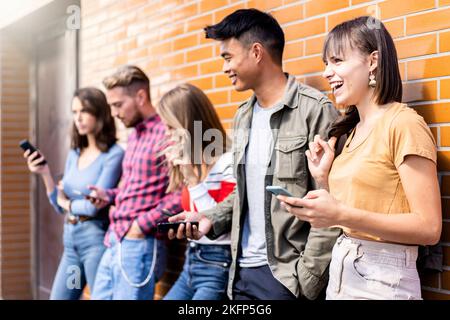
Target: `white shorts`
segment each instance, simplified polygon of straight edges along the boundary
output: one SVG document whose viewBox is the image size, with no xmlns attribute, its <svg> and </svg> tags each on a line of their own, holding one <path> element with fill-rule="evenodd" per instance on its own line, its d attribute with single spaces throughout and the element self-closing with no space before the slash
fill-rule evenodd
<svg viewBox="0 0 450 320">
<path fill-rule="evenodd" d="M 330 278 L 326 293 L 326 300 L 337 300 L 344 299 L 351 300 L 358 299 L 381 300 L 421 300 L 421 287 L 416 265 L 418 246 L 414 246 L 377 242 L 352 238 L 341 234 L 333 248 L 332 258 L 330 266 Z"/>
</svg>

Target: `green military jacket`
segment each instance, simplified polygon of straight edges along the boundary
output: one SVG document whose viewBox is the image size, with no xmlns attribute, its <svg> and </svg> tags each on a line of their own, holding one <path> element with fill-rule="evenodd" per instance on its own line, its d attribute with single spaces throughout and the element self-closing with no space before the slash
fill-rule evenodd
<svg viewBox="0 0 450 320">
<path fill-rule="evenodd" d="M 316 134 L 320 134 L 322 138 L 327 137 L 329 126 L 339 115 L 329 99 L 317 90 L 297 82 L 293 76 L 286 74 L 288 78 L 287 87 L 282 101 L 283 107 L 271 115 L 270 123 L 274 137 L 274 146 L 270 162 L 267 169 L 265 180 L 266 185 L 277 185 L 285 188 L 295 196 L 302 197 L 309 191 L 315 189 L 315 183 L 308 171 L 305 152 Z M 296 218 L 280 206 L 280 202 L 267 191 L 265 197 L 265 225 L 268 262 L 273 275 L 297 297 L 303 296 L 309 299 L 315 299 L 328 282 L 328 268 L 331 258 L 332 248 L 341 231 L 337 228 L 313 228 L 307 223 Z M 232 290 L 236 274 L 236 266 L 240 251 L 244 218 L 247 210 L 246 193 L 252 191 L 246 186 L 245 171 L 245 155 L 256 97 L 252 97 L 240 106 L 234 119 L 233 132 L 233 166 L 237 184 L 233 192 L 222 202 L 212 209 L 202 212 L 213 222 L 213 228 L 207 236 L 213 239 L 231 230 L 232 264 L 230 268 L 227 294 L 232 300 Z"/>
</svg>

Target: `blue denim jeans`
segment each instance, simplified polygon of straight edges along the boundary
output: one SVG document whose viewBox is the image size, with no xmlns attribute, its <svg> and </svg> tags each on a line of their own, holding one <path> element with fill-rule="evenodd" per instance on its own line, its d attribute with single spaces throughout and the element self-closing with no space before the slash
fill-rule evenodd
<svg viewBox="0 0 450 320">
<path fill-rule="evenodd" d="M 228 279 L 229 267 L 231 263 L 231 253 L 230 246 L 226 245 L 204 245 L 193 242 L 190 242 L 186 251 L 186 257 L 182 272 L 176 282 L 164 298 L 164 300 L 222 300 L 225 296 Z"/>
<path fill-rule="evenodd" d="M 98 266 L 106 248 L 103 243 L 108 221 L 95 219 L 74 224 L 65 223 L 63 236 L 64 250 L 53 284 L 50 297 L 51 300 L 76 300 L 80 298 L 83 289 L 87 282 L 92 291 Z"/>
<path fill-rule="evenodd" d="M 154 289 L 156 281 L 161 277 L 166 265 L 166 250 L 164 242 L 148 235 L 145 239 L 135 239 L 123 238 L 122 242 L 119 242 L 115 234 L 111 232 L 109 237 L 111 246 L 107 248 L 102 258 L 98 269 L 93 291 L 91 297 L 92 300 L 152 300 L 154 295 Z"/>
</svg>

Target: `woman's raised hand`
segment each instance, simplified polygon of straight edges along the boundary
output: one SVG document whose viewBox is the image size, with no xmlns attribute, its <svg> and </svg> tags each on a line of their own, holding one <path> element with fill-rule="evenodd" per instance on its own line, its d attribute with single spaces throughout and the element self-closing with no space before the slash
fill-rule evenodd
<svg viewBox="0 0 450 320">
<path fill-rule="evenodd" d="M 309 143 L 309 149 L 305 152 L 308 162 L 308 167 L 311 174 L 318 184 L 322 184 L 323 181 L 327 186 L 328 176 L 333 161 L 335 156 L 335 146 L 337 139 L 336 137 L 332 137 L 327 141 L 321 139 L 319 135 L 314 136 L 314 141 Z"/>
</svg>

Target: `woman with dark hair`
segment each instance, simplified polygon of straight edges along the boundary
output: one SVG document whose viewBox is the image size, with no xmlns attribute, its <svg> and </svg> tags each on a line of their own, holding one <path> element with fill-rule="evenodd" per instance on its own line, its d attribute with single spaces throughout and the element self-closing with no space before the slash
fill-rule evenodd
<svg viewBox="0 0 450 320">
<path fill-rule="evenodd" d="M 328 35 L 325 41 L 323 56 L 326 67 L 323 76 L 329 81 L 337 104 L 348 108 L 344 115 L 331 126 L 328 143 L 317 136 L 307 152 L 309 170 L 322 189 L 309 192 L 303 199 L 278 196 L 287 210 L 298 218 L 309 222 L 315 228 L 338 226 L 344 230 L 333 249 L 327 293 L 327 299 L 421 299 L 421 288 L 416 265 L 418 246 L 435 244 L 439 241 L 442 227 L 441 206 L 436 164 L 437 153 L 434 139 L 424 120 L 412 109 L 401 103 L 402 86 L 395 47 L 391 36 L 380 21 L 372 17 L 359 17 L 336 26 Z M 342 151 L 333 162 L 335 154 L 334 148 L 336 141 L 342 135 L 348 135 Z"/>
<path fill-rule="evenodd" d="M 98 265 L 105 249 L 103 242 L 108 223 L 108 214 L 107 209 L 97 210 L 84 195 L 91 193 L 87 185 L 94 185 L 104 188 L 112 188 L 117 184 L 121 175 L 121 164 L 124 152 L 116 143 L 116 132 L 114 120 L 104 94 L 96 88 L 82 88 L 75 91 L 72 103 L 73 123 L 71 142 L 71 149 L 67 158 L 63 178 L 56 187 L 47 164 L 40 164 L 44 157 L 39 150 L 31 154 L 28 149 L 24 155 L 28 162 L 29 171 L 40 175 L 43 179 L 50 202 L 58 213 L 66 214 L 63 237 L 64 245 L 64 250 L 52 288 L 50 299 L 61 300 L 74 300 L 79 299 L 86 282 L 92 290 Z"/>
<path fill-rule="evenodd" d="M 167 128 L 170 141 L 175 142 L 169 145 L 164 151 L 170 163 L 170 177 L 168 193 L 182 188 L 182 205 L 184 210 L 188 212 L 196 212 L 210 209 L 223 200 L 232 192 L 236 184 L 232 170 L 232 154 L 227 150 L 228 144 L 228 137 L 212 104 L 206 95 L 198 88 L 189 84 L 182 84 L 167 92 L 162 98 L 157 107 L 157 111 Z M 175 284 L 163 299 L 168 300 L 221 300 L 225 295 L 229 268 L 231 261 L 230 234 L 226 233 L 213 241 L 205 236 L 197 240 L 190 241 L 187 249 L 183 270 Z M 169 238 L 174 238 L 176 231 L 178 239 L 182 237 L 184 227 L 180 226 L 178 230 L 169 230 Z"/>
</svg>

